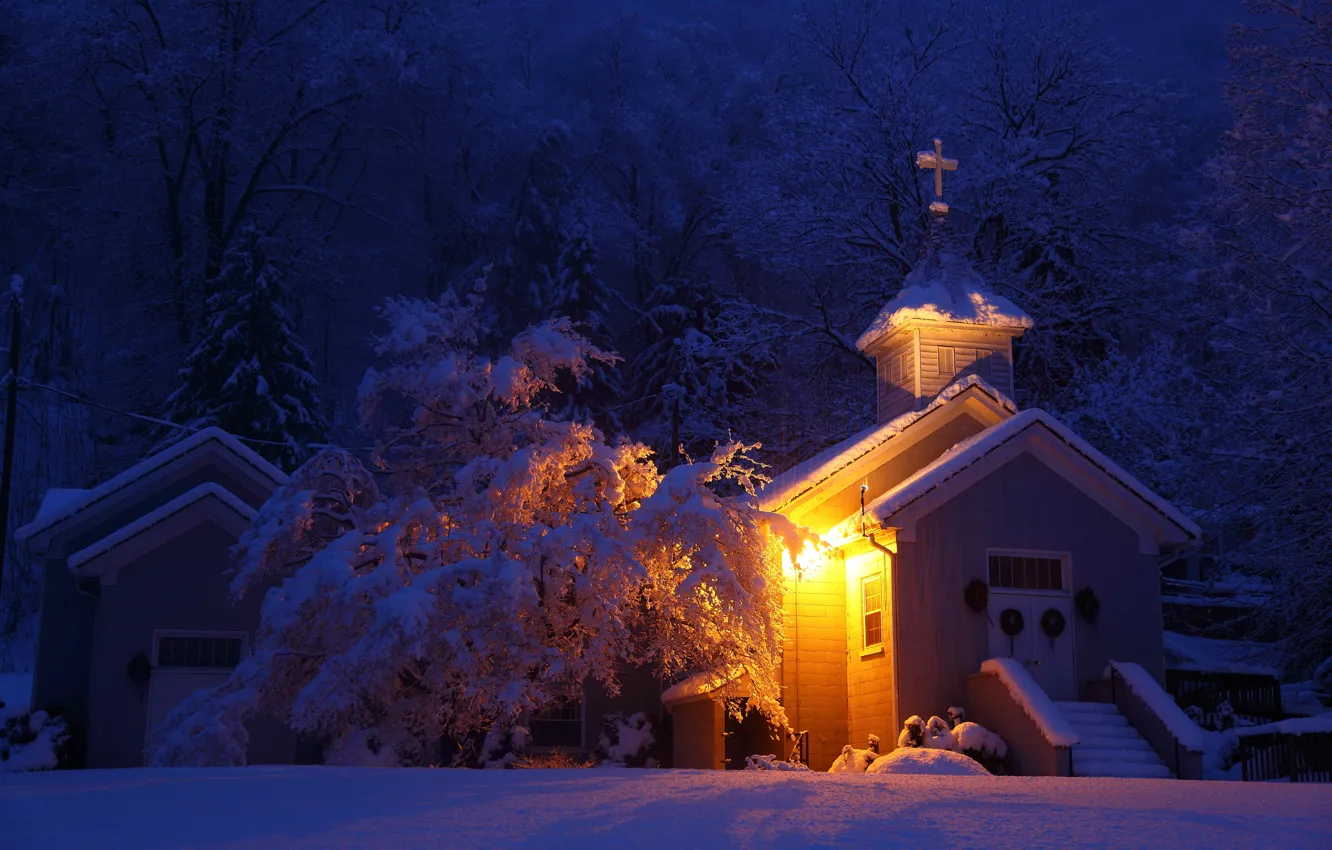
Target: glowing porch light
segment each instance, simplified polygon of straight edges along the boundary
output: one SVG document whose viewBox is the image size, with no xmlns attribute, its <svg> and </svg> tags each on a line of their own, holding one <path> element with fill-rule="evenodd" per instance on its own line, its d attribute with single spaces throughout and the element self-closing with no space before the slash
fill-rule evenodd
<svg viewBox="0 0 1332 850">
<path fill-rule="evenodd" d="M 782 560 L 783 572 L 788 578 L 807 579 L 816 576 L 820 571 L 827 558 L 825 552 L 812 541 L 806 540 L 802 549 L 793 560 L 789 549 L 782 547 Z"/>
</svg>

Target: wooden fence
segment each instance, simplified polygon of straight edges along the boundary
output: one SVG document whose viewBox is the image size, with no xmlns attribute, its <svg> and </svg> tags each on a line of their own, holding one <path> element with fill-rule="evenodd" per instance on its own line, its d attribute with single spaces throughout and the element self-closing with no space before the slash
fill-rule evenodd
<svg viewBox="0 0 1332 850">
<path fill-rule="evenodd" d="M 1332 732 L 1317 732 L 1298 735 L 1271 733 L 1240 735 L 1238 759 L 1242 764 L 1242 777 L 1244 781 L 1264 781 L 1287 778 L 1293 782 L 1332 782 Z"/>
<path fill-rule="evenodd" d="M 1166 669 L 1166 689 L 1181 707 L 1197 706 L 1204 713 L 1204 725 L 1214 728 L 1218 725 L 1218 706 L 1228 701 L 1235 714 L 1255 722 L 1270 722 L 1283 719 L 1280 684 L 1276 677 L 1259 674 L 1224 673 Z"/>
</svg>

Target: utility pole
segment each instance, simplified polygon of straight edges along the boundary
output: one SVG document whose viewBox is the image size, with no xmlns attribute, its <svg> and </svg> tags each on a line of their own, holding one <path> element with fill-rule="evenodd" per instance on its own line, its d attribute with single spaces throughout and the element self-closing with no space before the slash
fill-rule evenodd
<svg viewBox="0 0 1332 850">
<path fill-rule="evenodd" d="M 11 279 L 10 296 L 11 337 L 9 347 L 9 369 L 6 379 L 6 412 L 3 451 L 3 470 L 0 474 L 0 590 L 3 590 L 4 569 L 7 559 L 7 531 L 9 518 L 15 444 L 20 365 L 20 334 L 21 330 L 22 280 L 17 274 Z"/>
</svg>

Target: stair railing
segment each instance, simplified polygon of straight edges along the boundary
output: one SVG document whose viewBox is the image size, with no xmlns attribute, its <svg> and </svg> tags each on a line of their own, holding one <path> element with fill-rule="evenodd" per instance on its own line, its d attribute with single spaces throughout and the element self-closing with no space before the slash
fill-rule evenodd
<svg viewBox="0 0 1332 850">
<path fill-rule="evenodd" d="M 807 730 L 797 732 L 795 744 L 788 756 L 787 761 L 794 761 L 798 759 L 799 763 L 808 766 L 809 752 L 809 734 Z"/>
</svg>

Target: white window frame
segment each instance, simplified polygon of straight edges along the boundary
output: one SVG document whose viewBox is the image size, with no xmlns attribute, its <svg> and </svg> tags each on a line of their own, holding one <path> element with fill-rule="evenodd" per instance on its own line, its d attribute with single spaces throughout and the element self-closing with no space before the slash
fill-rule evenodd
<svg viewBox="0 0 1332 850">
<path fill-rule="evenodd" d="M 154 671 L 191 673 L 208 672 L 216 673 L 233 670 L 236 668 L 211 666 L 205 667 L 174 666 L 160 667 L 159 662 L 159 644 L 161 638 L 217 638 L 232 639 L 239 638 L 241 642 L 240 661 L 243 662 L 248 655 L 248 633 L 243 631 L 205 630 L 160 629 L 152 631 L 151 666 Z"/>
<path fill-rule="evenodd" d="M 862 639 L 861 656 L 880 653 L 884 650 L 885 616 L 887 609 L 887 584 L 883 570 L 881 569 L 863 575 L 860 579 L 859 585 L 860 605 L 860 630 Z M 865 591 L 867 582 L 878 579 L 880 583 L 879 600 L 879 607 L 872 611 L 865 608 L 866 595 Z M 868 615 L 877 611 L 879 615 L 879 641 L 872 644 L 868 642 L 868 632 L 867 621 Z"/>
<path fill-rule="evenodd" d="M 986 548 L 983 574 L 988 586 L 990 577 L 989 564 L 991 556 L 1004 556 L 1038 558 L 1060 561 L 1062 590 L 1049 590 L 990 586 L 991 593 L 1012 593 L 1058 597 L 1070 596 L 1072 583 L 1071 553 L 1066 551 L 996 548 Z"/>
<path fill-rule="evenodd" d="M 936 367 L 937 373 L 941 376 L 953 376 L 957 374 L 956 361 L 956 348 L 952 346 L 937 346 L 937 352 Z M 945 369 L 945 352 L 947 352 L 948 364 L 949 368 Z"/>
</svg>

